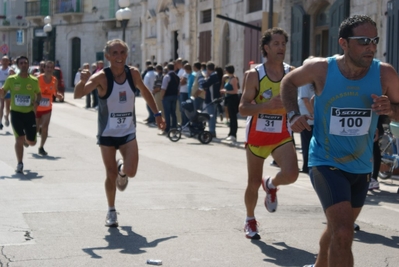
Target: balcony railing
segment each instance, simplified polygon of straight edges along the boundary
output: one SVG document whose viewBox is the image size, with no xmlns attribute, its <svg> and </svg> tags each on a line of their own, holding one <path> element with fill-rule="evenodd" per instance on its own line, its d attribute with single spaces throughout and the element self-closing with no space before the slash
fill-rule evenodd
<svg viewBox="0 0 399 267">
<path fill-rule="evenodd" d="M 51 12 L 51 5 L 52 1 L 42 1 L 39 0 L 35 1 L 29 1 L 25 2 L 25 16 L 28 17 L 35 17 L 51 15 L 50 10 Z"/>
<path fill-rule="evenodd" d="M 54 13 L 60 14 L 65 13 L 83 13 L 83 1 L 85 0 L 62 0 L 58 1 L 55 1 Z"/>
<path fill-rule="evenodd" d="M 30 17 L 35 17 L 51 15 L 55 14 L 76 13 L 83 13 L 83 0 L 59 0 L 55 1 L 45 0 L 47 1 L 41 0 L 30 0 L 25 2 L 25 6 L 26 14 L 25 16 Z"/>
</svg>

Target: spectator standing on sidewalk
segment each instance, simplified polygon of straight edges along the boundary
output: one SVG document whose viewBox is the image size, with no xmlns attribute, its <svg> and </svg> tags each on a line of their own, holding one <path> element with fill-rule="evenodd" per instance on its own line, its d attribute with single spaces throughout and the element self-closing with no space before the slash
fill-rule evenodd
<svg viewBox="0 0 399 267">
<path fill-rule="evenodd" d="M 144 84 L 151 92 L 153 94 L 154 83 L 155 83 L 157 73 L 156 75 L 156 73 L 153 66 L 151 65 L 147 67 L 147 72 L 144 77 Z M 148 124 L 150 125 L 155 124 L 155 119 L 154 114 L 151 109 L 151 108 L 148 104 L 146 105 L 148 112 L 148 116 L 144 121 Z"/>
<path fill-rule="evenodd" d="M 163 77 L 163 68 L 162 66 L 158 64 L 155 68 L 156 74 L 156 78 L 154 83 L 153 92 L 156 103 L 158 107 L 161 112 L 161 113 L 164 118 L 164 111 L 162 102 L 161 89 Z"/>
<path fill-rule="evenodd" d="M 209 130 L 214 137 L 216 137 L 216 129 L 217 107 L 217 103 L 211 104 L 214 100 L 220 98 L 220 86 L 221 80 L 218 74 L 215 70 L 215 64 L 212 62 L 208 62 L 206 65 L 208 78 L 203 82 L 202 87 L 206 92 L 205 104 L 207 105 L 207 112 L 210 116 L 209 124 Z"/>
<path fill-rule="evenodd" d="M 223 79 L 220 92 L 225 95 L 225 104 L 226 104 L 230 120 L 229 126 L 230 130 L 228 136 L 225 140 L 235 142 L 237 137 L 237 133 L 238 125 L 237 116 L 239 103 L 238 90 L 238 78 L 234 74 L 235 70 L 233 65 L 228 65 L 225 67 L 226 73 L 223 77 Z"/>
<path fill-rule="evenodd" d="M 179 95 L 179 86 L 180 80 L 175 71 L 175 67 L 173 63 L 168 63 L 167 67 L 168 73 L 164 77 L 162 83 L 161 89 L 161 93 L 162 101 L 165 113 L 164 113 L 166 125 L 165 131 L 160 134 L 166 135 L 170 129 L 177 127 L 176 107 Z"/>
<path fill-rule="evenodd" d="M 3 118 L 3 113 L 4 115 L 4 124 L 7 128 L 10 124 L 9 115 L 10 114 L 11 96 L 10 92 L 7 92 L 7 93 L 4 98 L 0 98 L 0 130 L 4 129 L 3 128 L 2 120 Z M 14 70 L 9 66 L 9 60 L 8 56 L 3 56 L 1 60 L 0 79 L 0 88 L 3 87 L 4 83 L 8 76 L 15 74 Z"/>
<path fill-rule="evenodd" d="M 373 170 L 371 179 L 369 185 L 369 190 L 372 190 L 379 189 L 379 186 L 378 177 L 381 165 L 381 150 L 379 144 L 379 140 L 384 134 L 383 123 L 387 118 L 388 117 L 384 115 L 380 115 L 378 119 L 377 126 L 376 136 L 375 136 L 373 144 Z"/>
<path fill-rule="evenodd" d="M 304 115 L 308 115 L 313 118 L 314 111 L 313 107 L 312 98 L 314 95 L 314 88 L 313 84 L 307 84 L 298 88 L 298 103 L 300 114 Z M 310 141 L 313 133 L 313 121 L 314 120 L 310 119 L 307 121 L 311 129 L 310 131 L 307 130 L 300 133 L 302 153 L 303 162 L 302 167 L 300 171 L 303 173 L 309 173 L 308 164 L 308 158 Z M 303 62 L 305 64 L 307 60 L 308 60 L 314 57 L 310 57 Z"/>
<path fill-rule="evenodd" d="M 203 84 L 205 80 L 201 70 L 201 63 L 196 61 L 193 65 L 193 67 L 195 78 L 193 83 L 191 95 L 195 98 L 194 103 L 195 101 L 195 106 L 197 110 L 202 110 L 206 94 L 205 90 L 203 88 Z"/>
<path fill-rule="evenodd" d="M 86 109 L 93 108 L 97 107 L 98 103 L 98 94 L 97 90 L 93 90 L 90 94 L 86 95 Z M 97 70 L 97 63 L 92 63 L 91 66 L 91 74 L 93 75 Z M 93 105 L 91 104 L 92 102 L 93 104 Z"/>
</svg>

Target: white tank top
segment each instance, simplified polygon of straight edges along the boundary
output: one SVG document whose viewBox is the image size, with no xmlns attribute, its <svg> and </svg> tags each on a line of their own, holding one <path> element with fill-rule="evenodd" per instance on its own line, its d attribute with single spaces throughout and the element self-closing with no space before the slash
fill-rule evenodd
<svg viewBox="0 0 399 267">
<path fill-rule="evenodd" d="M 118 137 L 122 137 L 136 132 L 136 128 L 134 119 L 135 95 L 128 82 L 127 78 L 123 84 L 119 84 L 114 81 L 112 91 L 107 93 L 108 97 L 104 98 L 99 98 L 98 123 L 98 136 Z"/>
</svg>

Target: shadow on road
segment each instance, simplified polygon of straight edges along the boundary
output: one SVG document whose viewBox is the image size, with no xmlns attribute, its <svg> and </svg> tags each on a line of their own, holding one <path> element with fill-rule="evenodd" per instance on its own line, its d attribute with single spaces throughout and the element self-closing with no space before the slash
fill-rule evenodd
<svg viewBox="0 0 399 267">
<path fill-rule="evenodd" d="M 38 174 L 37 172 L 33 172 L 29 170 L 24 170 L 24 173 L 17 173 L 13 174 L 10 176 L 0 176 L 0 180 L 3 179 L 18 179 L 21 181 L 29 181 L 35 179 L 39 179 L 43 178 L 43 176 Z"/>
<path fill-rule="evenodd" d="M 384 236 L 373 233 L 366 232 L 362 231 L 357 231 L 354 237 L 354 241 L 370 244 L 382 244 L 382 245 L 394 248 L 398 248 L 399 246 L 399 236 L 393 236 L 390 238 L 388 238 Z"/>
<path fill-rule="evenodd" d="M 120 252 L 126 254 L 140 254 L 146 252 L 145 248 L 152 248 L 157 246 L 161 242 L 177 237 L 178 236 L 173 236 L 162 238 L 157 239 L 151 242 L 147 242 L 146 238 L 132 231 L 131 226 L 124 226 L 120 228 L 128 234 L 126 235 L 122 234 L 118 228 L 109 228 L 109 234 L 104 239 L 108 242 L 108 246 L 104 247 L 100 247 L 86 248 L 82 250 L 93 258 L 103 258 L 94 251 L 109 250 L 120 249 Z"/>
<path fill-rule="evenodd" d="M 262 253 L 268 257 L 268 258 L 263 261 L 272 263 L 277 266 L 302 266 L 308 264 L 314 264 L 316 257 L 316 255 L 303 250 L 288 246 L 285 242 L 278 242 L 271 245 L 266 244 L 262 241 L 256 240 L 251 242 L 256 245 L 261 249 Z M 277 246 L 282 247 L 277 249 Z M 289 257 L 286 256 L 289 255 Z"/>
<path fill-rule="evenodd" d="M 32 157 L 33 158 L 43 160 L 55 160 L 53 161 L 61 159 L 62 157 L 48 155 L 44 156 L 40 155 L 36 153 L 31 153 Z"/>
<path fill-rule="evenodd" d="M 395 203 L 393 204 L 399 203 L 399 194 L 393 192 L 381 191 L 369 191 L 369 193 L 367 195 L 365 203 L 367 205 L 379 205 L 381 201 L 382 202 L 389 203 Z M 398 186 L 393 184 L 390 186 L 396 187 Z"/>
</svg>

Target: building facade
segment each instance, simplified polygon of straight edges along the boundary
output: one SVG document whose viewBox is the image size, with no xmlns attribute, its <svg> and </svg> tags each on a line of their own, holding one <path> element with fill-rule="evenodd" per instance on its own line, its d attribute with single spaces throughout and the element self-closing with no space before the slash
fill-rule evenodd
<svg viewBox="0 0 399 267">
<path fill-rule="evenodd" d="M 64 73 L 65 87 L 73 87 L 73 82 L 76 71 L 86 62 L 91 63 L 101 60 L 105 61 L 105 66 L 108 66 L 103 51 L 105 43 L 109 40 L 117 38 L 122 39 L 122 34 L 123 30 L 119 21 L 116 20 L 115 13 L 119 8 L 117 0 L 24 0 L 25 17 L 28 22 L 28 26 L 26 29 L 26 36 L 30 38 L 26 52 L 31 62 L 37 62 L 44 59 L 58 60 Z M 131 0 L 129 7 L 132 11 L 132 15 L 125 30 L 126 36 L 126 41 L 130 49 L 130 53 L 126 63 L 133 65 L 141 63 L 141 53 L 139 48 L 141 43 L 141 30 L 140 23 L 141 9 L 140 0 Z M 51 21 L 52 31 L 48 33 L 43 32 L 44 20 L 45 16 L 51 16 Z"/>
<path fill-rule="evenodd" d="M 287 31 L 290 40 L 286 51 L 286 62 L 298 67 L 310 55 L 324 57 L 342 53 L 338 43 L 338 29 L 341 21 L 348 16 L 356 14 L 364 14 L 370 16 L 377 24 L 379 35 L 381 37 L 376 58 L 391 63 L 398 70 L 398 57 L 399 5 L 399 0 L 286 0 L 157 0 L 141 1 L 142 7 L 142 60 L 148 59 L 158 62 L 162 62 L 181 57 L 192 63 L 197 60 L 202 61 L 212 60 L 217 65 L 223 67 L 227 64 L 233 64 L 236 70 L 236 74 L 241 78 L 252 63 L 264 62 L 258 46 L 262 31 L 268 28 L 268 24 L 280 27 Z"/>
<path fill-rule="evenodd" d="M 204 62 L 211 60 L 223 68 L 227 64 L 233 64 L 240 79 L 252 63 L 259 63 L 264 60 L 260 52 L 259 43 L 262 33 L 269 25 L 281 27 L 288 32 L 290 40 L 287 47 L 286 62 L 298 67 L 308 55 L 319 56 L 327 56 L 341 53 L 337 40 L 339 23 L 346 17 L 355 14 L 370 15 L 377 23 L 380 38 L 376 58 L 390 63 L 399 70 L 398 40 L 399 24 L 399 0 L 229 0 L 130 0 L 131 17 L 126 28 L 126 41 L 131 49 L 127 64 L 143 66 L 146 59 L 160 63 L 181 57 L 192 63 L 197 60 Z M 118 0 L 0 0 L 0 50 L 4 49 L 3 53 L 13 57 L 24 54 L 33 62 L 47 58 L 59 61 L 65 77 L 65 83 L 67 87 L 73 86 L 73 78 L 78 68 L 85 62 L 93 62 L 105 59 L 102 51 L 106 41 L 115 38 L 122 38 L 122 27 L 115 17 L 115 12 L 119 9 Z M 51 16 L 52 31 L 46 34 L 43 30 L 45 16 Z"/>
<path fill-rule="evenodd" d="M 28 45 L 27 42 L 26 30 L 28 26 L 28 21 L 25 20 L 24 0 L 0 0 L 0 52 L 2 56 L 7 54 L 11 59 L 23 54 L 26 54 Z"/>
</svg>

